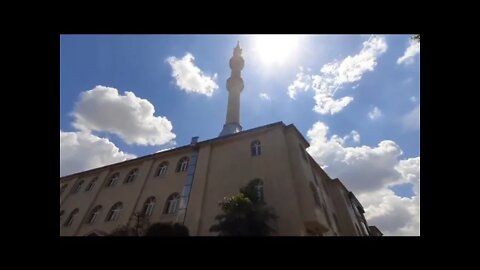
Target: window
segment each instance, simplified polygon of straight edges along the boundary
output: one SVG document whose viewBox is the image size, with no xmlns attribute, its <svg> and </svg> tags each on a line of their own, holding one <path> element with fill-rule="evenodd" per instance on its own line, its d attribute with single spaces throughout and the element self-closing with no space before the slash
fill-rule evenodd
<svg viewBox="0 0 480 270">
<path fill-rule="evenodd" d="M 142 212 L 143 214 L 143 215 L 147 217 L 152 215 L 153 210 L 156 203 L 156 201 L 155 197 L 150 197 L 145 201 Z"/>
<path fill-rule="evenodd" d="M 68 185 L 69 184 L 65 184 L 61 186 L 60 190 L 60 194 L 61 196 L 66 189 Z"/>
<path fill-rule="evenodd" d="M 111 208 L 107 216 L 106 221 L 114 221 L 118 220 L 120 213 L 123 207 L 123 204 L 120 202 L 116 202 Z"/>
<path fill-rule="evenodd" d="M 134 169 L 130 171 L 125 180 L 124 183 L 129 183 L 133 182 L 138 173 L 138 169 Z"/>
<path fill-rule="evenodd" d="M 116 174 L 113 174 L 107 182 L 107 186 L 106 184 L 107 187 L 111 187 L 115 185 L 119 178 L 119 173 L 114 173 Z"/>
<path fill-rule="evenodd" d="M 255 186 L 256 193 L 258 198 L 259 198 L 260 201 L 264 201 L 264 199 L 263 184 L 262 180 L 258 179 L 258 181 L 256 185 Z"/>
<path fill-rule="evenodd" d="M 320 206 L 322 206 L 318 192 L 314 184 L 312 183 L 314 182 L 309 182 L 310 189 L 311 189 L 313 194 L 315 203 Z"/>
<path fill-rule="evenodd" d="M 155 175 L 156 176 L 162 176 L 166 175 L 166 174 L 168 167 L 168 162 L 162 162 L 159 166 Z"/>
<path fill-rule="evenodd" d="M 97 218 L 101 211 L 103 206 L 99 205 L 94 208 L 93 209 L 90 214 L 87 220 L 87 224 L 93 224 Z"/>
<path fill-rule="evenodd" d="M 74 220 L 74 218 L 78 213 L 79 212 L 78 208 L 77 208 L 72 211 L 67 219 L 64 224 L 65 227 L 71 226 Z"/>
<path fill-rule="evenodd" d="M 261 145 L 260 141 L 256 140 L 251 143 L 251 156 L 257 156 L 261 155 Z"/>
<path fill-rule="evenodd" d="M 300 143 L 299 145 L 301 154 L 305 161 L 307 161 L 307 157 L 306 152 L 304 148 Z"/>
<path fill-rule="evenodd" d="M 96 182 L 98 179 L 96 176 L 88 185 L 85 190 L 86 192 L 92 190 L 96 183 Z"/>
<path fill-rule="evenodd" d="M 178 193 L 174 193 L 169 196 L 166 203 L 164 211 L 164 214 L 175 214 L 177 210 L 177 208 L 178 202 L 180 197 Z"/>
<path fill-rule="evenodd" d="M 82 181 L 78 182 L 78 184 L 73 188 L 71 193 L 73 194 L 78 192 L 83 184 L 84 184 L 84 180 L 80 180 Z"/>
<path fill-rule="evenodd" d="M 180 159 L 177 165 L 176 172 L 183 172 L 187 170 L 188 165 L 189 161 L 188 157 L 182 157 L 184 158 Z"/>
</svg>

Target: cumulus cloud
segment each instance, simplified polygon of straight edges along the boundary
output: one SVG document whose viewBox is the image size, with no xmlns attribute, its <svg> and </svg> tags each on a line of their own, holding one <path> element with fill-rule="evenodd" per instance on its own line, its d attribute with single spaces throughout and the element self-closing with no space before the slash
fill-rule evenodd
<svg viewBox="0 0 480 270">
<path fill-rule="evenodd" d="M 264 93 L 260 93 L 259 95 L 260 99 L 266 100 L 269 101 L 272 99 L 267 95 L 269 94 Z"/>
<path fill-rule="evenodd" d="M 404 236 L 416 236 L 420 235 L 420 199 L 419 195 L 414 196 L 411 198 L 402 197 L 395 195 L 393 191 L 389 189 L 382 189 L 374 192 L 361 194 L 357 197 L 361 202 L 365 209 L 365 216 L 369 224 L 377 226 L 385 235 Z"/>
<path fill-rule="evenodd" d="M 359 141 L 360 143 L 360 135 L 357 131 L 353 130 L 352 132 L 351 130 L 351 136 L 354 142 L 358 143 Z"/>
<path fill-rule="evenodd" d="M 288 93 L 291 98 L 294 98 L 296 93 L 300 90 L 306 91 L 311 87 L 315 93 L 314 98 L 316 102 L 313 110 L 321 114 L 334 114 L 339 112 L 353 101 L 353 97 L 347 96 L 339 98 L 335 96 L 338 90 L 342 89 L 344 85 L 356 82 L 360 80 L 365 72 L 369 71 L 373 71 L 377 63 L 377 58 L 387 50 L 387 44 L 384 37 L 374 36 L 363 43 L 363 47 L 360 52 L 352 56 L 348 56 L 340 61 L 334 61 L 326 64 L 320 69 L 320 74 L 314 75 L 304 74 L 302 68 L 297 75 L 296 79 L 288 88 Z"/>
<path fill-rule="evenodd" d="M 129 154 L 121 151 L 111 142 L 108 139 L 100 138 L 87 132 L 64 132 L 60 130 L 60 176 L 67 175 L 119 162 L 137 157 L 135 155 Z"/>
<path fill-rule="evenodd" d="M 154 116 L 155 110 L 153 105 L 147 100 L 136 97 L 134 93 L 126 91 L 124 95 L 119 94 L 117 89 L 103 86 L 96 86 L 94 89 L 82 92 L 73 112 L 74 120 L 73 126 L 82 131 L 103 131 L 112 133 L 117 135 L 128 144 L 149 145 L 160 145 L 172 141 L 176 136 L 172 131 L 172 124 L 166 117 L 158 116 Z"/>
<path fill-rule="evenodd" d="M 290 98 L 295 99 L 296 93 L 301 90 L 306 91 L 310 88 L 311 80 L 311 75 L 305 74 L 303 71 L 303 67 L 299 67 L 300 71 L 300 72 L 296 74 L 296 78 L 294 82 L 288 86 L 288 94 Z"/>
<path fill-rule="evenodd" d="M 412 40 L 410 40 L 410 44 L 409 46 L 404 53 L 405 54 L 401 57 L 397 59 L 397 64 L 403 64 L 408 65 L 414 63 L 414 56 L 420 53 L 420 43 L 416 41 Z"/>
<path fill-rule="evenodd" d="M 333 178 L 339 178 L 347 188 L 354 192 L 366 210 L 366 217 L 370 225 L 375 225 L 387 235 L 419 235 L 419 207 L 420 157 L 401 160 L 402 150 L 395 142 L 388 140 L 381 141 L 374 147 L 364 145 L 355 147 L 348 147 L 344 145 L 345 139 L 337 135 L 327 136 L 329 128 L 323 122 L 317 122 L 306 133 L 311 145 L 307 150 L 312 156 L 326 171 Z M 390 187 L 400 183 L 413 183 L 415 196 L 411 198 L 403 198 L 394 194 Z M 358 132 L 351 131 L 350 136 L 354 137 Z"/>
<path fill-rule="evenodd" d="M 170 65 L 172 69 L 172 77 L 174 77 L 176 81 L 177 86 L 188 93 L 195 93 L 202 94 L 208 96 L 212 96 L 213 92 L 219 88 L 215 81 L 217 77 L 216 73 L 211 77 L 204 74 L 203 71 L 194 64 L 194 57 L 191 53 L 187 53 L 183 58 L 179 59 L 173 56 L 167 58 L 166 60 Z"/>
<path fill-rule="evenodd" d="M 382 114 L 381 110 L 377 107 L 376 106 L 372 109 L 373 110 L 369 112 L 368 115 L 371 120 L 373 120 L 377 119 L 382 116 Z"/>
<path fill-rule="evenodd" d="M 418 105 L 411 111 L 405 115 L 404 115 L 402 119 L 404 126 L 408 129 L 416 130 L 420 129 L 420 105 Z"/>
</svg>

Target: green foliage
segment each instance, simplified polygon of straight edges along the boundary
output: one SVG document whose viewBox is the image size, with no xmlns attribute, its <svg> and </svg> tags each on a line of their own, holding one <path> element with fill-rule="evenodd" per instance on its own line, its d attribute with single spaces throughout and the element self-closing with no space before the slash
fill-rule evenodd
<svg viewBox="0 0 480 270">
<path fill-rule="evenodd" d="M 181 224 L 177 223 L 173 224 L 169 223 L 153 223 L 147 230 L 145 236 L 189 236 L 189 232 L 187 227 Z"/>
<path fill-rule="evenodd" d="M 137 236 L 137 233 L 135 229 L 134 228 L 130 228 L 126 226 L 123 226 L 116 229 L 111 233 L 110 232 L 109 236 Z"/>
<path fill-rule="evenodd" d="M 278 217 L 275 215 L 273 209 L 269 207 L 267 207 L 262 198 L 258 197 L 257 186 L 262 181 L 258 180 L 253 180 L 246 186 L 240 189 L 240 194 L 229 197 L 225 197 L 223 201 L 219 203 L 223 212 L 223 213 L 216 216 L 217 223 L 210 227 L 210 232 L 219 232 L 219 236 L 266 236 L 275 231 L 274 226 Z"/>
</svg>

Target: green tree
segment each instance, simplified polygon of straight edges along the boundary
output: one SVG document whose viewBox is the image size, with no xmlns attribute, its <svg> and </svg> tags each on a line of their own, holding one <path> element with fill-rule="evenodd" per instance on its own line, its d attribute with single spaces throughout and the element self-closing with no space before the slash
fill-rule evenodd
<svg viewBox="0 0 480 270">
<path fill-rule="evenodd" d="M 224 200 L 219 203 L 223 212 L 216 216 L 217 224 L 212 225 L 210 229 L 211 232 L 219 232 L 219 236 L 266 236 L 276 231 L 276 222 L 278 218 L 273 209 L 267 206 L 263 199 L 263 194 L 261 181 L 257 179 L 252 181 L 246 186 L 240 189 L 240 193 L 233 196 L 224 198 Z"/>
<path fill-rule="evenodd" d="M 131 228 L 126 226 L 121 226 L 111 232 L 108 236 L 138 236 L 136 231 L 135 228 Z"/>
<path fill-rule="evenodd" d="M 179 223 L 173 223 L 175 224 L 167 223 L 153 223 L 147 230 L 145 234 L 145 236 L 189 236 L 189 232 L 187 227 Z"/>
</svg>

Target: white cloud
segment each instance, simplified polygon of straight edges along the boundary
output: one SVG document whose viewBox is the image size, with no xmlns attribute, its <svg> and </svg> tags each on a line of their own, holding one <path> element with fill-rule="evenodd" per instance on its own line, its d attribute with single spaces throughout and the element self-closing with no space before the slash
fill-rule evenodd
<svg viewBox="0 0 480 270">
<path fill-rule="evenodd" d="M 162 149 L 158 151 L 155 152 L 158 153 L 170 150 L 175 148 L 176 147 L 172 147 L 168 148 Z"/>
<path fill-rule="evenodd" d="M 418 105 L 411 111 L 405 115 L 403 116 L 402 120 L 404 125 L 407 129 L 411 129 L 415 130 L 420 129 L 420 105 Z"/>
<path fill-rule="evenodd" d="M 289 96 L 293 98 L 300 89 L 306 91 L 311 87 L 315 92 L 314 98 L 316 102 L 313 110 L 321 114 L 334 114 L 339 112 L 353 101 L 353 97 L 347 96 L 339 98 L 335 97 L 336 92 L 346 84 L 352 83 L 360 80 L 365 72 L 369 71 L 373 71 L 377 63 L 377 58 L 387 50 L 387 44 L 384 37 L 374 36 L 364 42 L 362 50 L 357 54 L 353 56 L 348 56 L 340 61 L 334 61 L 324 65 L 321 69 L 319 75 L 310 75 L 304 74 L 302 69 L 297 75 L 297 79 L 289 86 L 288 91 Z"/>
<path fill-rule="evenodd" d="M 118 93 L 117 89 L 103 86 L 96 86 L 94 89 L 81 93 L 79 101 L 76 104 L 73 114 L 75 118 L 73 126 L 82 131 L 106 131 L 117 135 L 129 144 L 150 145 L 160 145 L 172 141 L 176 136 L 172 131 L 172 124 L 166 117 L 158 116 L 154 116 L 155 110 L 154 106 L 147 100 L 136 97 L 134 93 L 126 91 L 124 96 Z"/>
<path fill-rule="evenodd" d="M 259 95 L 260 99 L 266 100 L 270 101 L 272 99 L 267 95 L 269 94 L 264 93 L 260 93 Z"/>
<path fill-rule="evenodd" d="M 419 196 L 414 196 L 411 198 L 402 197 L 395 195 L 393 191 L 389 189 L 384 189 L 374 192 L 361 194 L 357 197 L 361 202 L 365 209 L 365 216 L 369 225 L 376 225 L 385 235 L 398 236 L 416 236 L 420 235 L 420 200 Z"/>
<path fill-rule="evenodd" d="M 372 111 L 369 112 L 368 115 L 371 120 L 373 120 L 377 119 L 382 116 L 382 114 L 381 110 L 377 107 L 375 106 Z"/>
<path fill-rule="evenodd" d="M 410 97 L 411 102 L 416 102 L 417 100 L 415 96 L 411 96 L 413 97 Z"/>
<path fill-rule="evenodd" d="M 218 86 L 215 81 L 217 77 L 216 72 L 213 77 L 208 76 L 204 74 L 202 70 L 196 66 L 195 66 L 193 62 L 195 58 L 191 53 L 187 53 L 183 58 L 179 59 L 173 56 L 167 58 L 166 60 L 170 65 L 172 69 L 172 77 L 176 78 L 176 83 L 179 88 L 189 93 L 191 92 L 201 94 L 208 96 L 212 96 L 215 89 L 218 89 Z"/>
<path fill-rule="evenodd" d="M 107 139 L 100 138 L 87 132 L 64 132 L 60 130 L 60 176 L 71 174 L 111 164 L 134 158 L 137 156 L 122 152 L 111 142 Z"/>
<path fill-rule="evenodd" d="M 288 94 L 290 98 L 295 99 L 295 96 L 297 92 L 301 90 L 306 91 L 310 88 L 311 80 L 311 76 L 307 74 L 303 73 L 303 67 L 299 67 L 300 71 L 300 72 L 296 74 L 296 78 L 294 82 L 288 86 Z"/>
<path fill-rule="evenodd" d="M 357 131 L 353 130 L 352 132 L 351 130 L 351 134 L 353 141 L 357 143 L 360 142 L 360 135 Z"/>
<path fill-rule="evenodd" d="M 420 53 L 420 43 L 416 41 L 410 40 L 410 44 L 409 46 L 404 53 L 405 54 L 401 57 L 397 59 L 397 64 L 407 64 L 405 65 L 412 64 L 414 61 L 414 57 L 415 55 Z"/>
<path fill-rule="evenodd" d="M 356 147 L 346 147 L 339 135 L 333 135 L 328 139 L 328 126 L 321 122 L 316 122 L 307 133 L 311 145 L 307 150 L 312 156 L 326 171 L 333 178 L 339 178 L 347 188 L 354 192 L 366 210 L 366 217 L 370 225 L 375 225 L 386 235 L 419 235 L 419 183 L 420 157 L 403 160 L 399 158 L 403 152 L 395 142 L 388 140 L 381 141 L 374 147 L 364 145 Z M 401 183 L 413 183 L 415 196 L 410 199 L 397 196 L 389 187 Z M 351 131 L 352 136 L 359 133 Z"/>
</svg>

